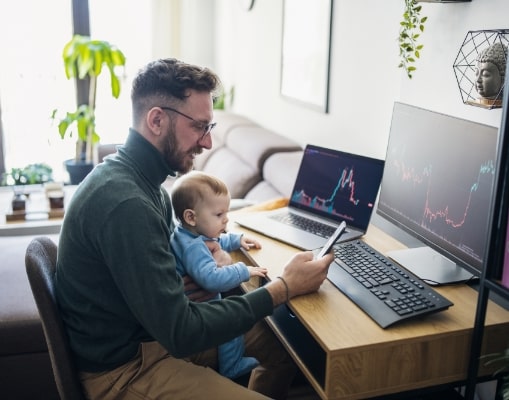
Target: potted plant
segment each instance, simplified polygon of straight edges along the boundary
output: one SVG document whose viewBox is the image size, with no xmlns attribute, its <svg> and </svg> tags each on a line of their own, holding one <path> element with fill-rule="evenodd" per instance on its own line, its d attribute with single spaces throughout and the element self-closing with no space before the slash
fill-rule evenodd
<svg viewBox="0 0 509 400">
<path fill-rule="evenodd" d="M 28 185 L 46 184 L 53 181 L 52 173 L 52 169 L 49 165 L 42 163 L 27 164 L 24 168 L 11 168 L 10 172 L 6 172 L 1 175 L 0 186 L 11 186 L 14 193 L 11 204 L 12 211 L 15 212 L 24 211 L 26 202 L 31 192 L 25 188 Z"/>
<path fill-rule="evenodd" d="M 110 76 L 111 93 L 114 98 L 118 98 L 120 93 L 121 85 L 118 68 L 125 68 L 125 57 L 122 51 L 115 46 L 106 41 L 94 40 L 87 36 L 74 35 L 70 41 L 65 44 L 62 55 L 67 79 L 88 80 L 88 99 L 86 103 L 78 105 L 76 110 L 65 114 L 58 124 L 58 130 L 62 140 L 67 136 L 76 135 L 76 153 L 74 159 L 69 160 L 65 163 L 71 178 L 71 184 L 77 184 L 90 172 L 94 165 L 93 160 L 93 151 L 100 138 L 96 131 L 95 118 L 97 81 L 106 66 Z M 74 176 L 75 169 L 79 169 L 84 167 L 84 172 L 78 172 L 78 176 Z M 54 119 L 58 110 L 53 110 Z"/>
<path fill-rule="evenodd" d="M 43 184 L 52 181 L 52 169 L 49 165 L 42 163 L 37 163 L 33 164 L 29 164 L 23 168 L 12 168 L 10 172 L 6 172 L 2 175 L 1 186 L 15 186 L 39 184 Z"/>
</svg>

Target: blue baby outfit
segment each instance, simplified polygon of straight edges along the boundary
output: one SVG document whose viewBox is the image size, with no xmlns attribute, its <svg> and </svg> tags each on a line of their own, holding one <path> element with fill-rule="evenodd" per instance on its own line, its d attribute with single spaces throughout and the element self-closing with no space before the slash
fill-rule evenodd
<svg viewBox="0 0 509 400">
<path fill-rule="evenodd" d="M 189 275 L 199 286 L 210 292 L 218 292 L 216 299 L 222 298 L 219 292 L 225 292 L 237 287 L 243 282 L 249 280 L 250 275 L 245 263 L 239 262 L 225 266 L 218 267 L 210 251 L 204 241 L 217 240 L 222 250 L 229 252 L 240 249 L 241 234 L 229 233 L 222 233 L 218 239 L 211 239 L 201 235 L 196 235 L 186 229 L 179 223 L 171 237 L 170 243 L 177 262 L 177 270 L 182 276 Z M 243 337 L 240 336 L 218 347 L 219 367 L 219 372 L 226 377 L 235 378 L 246 374 L 259 364 L 255 358 L 249 357 L 243 357 L 244 351 Z"/>
</svg>

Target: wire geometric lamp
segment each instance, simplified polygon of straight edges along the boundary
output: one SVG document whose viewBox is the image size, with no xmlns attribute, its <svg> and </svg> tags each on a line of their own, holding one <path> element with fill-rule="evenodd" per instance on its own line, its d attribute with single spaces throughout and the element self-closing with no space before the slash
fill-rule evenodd
<svg viewBox="0 0 509 400">
<path fill-rule="evenodd" d="M 498 108 L 502 107 L 502 98 L 504 86 L 508 47 L 509 43 L 509 29 L 488 30 L 469 31 L 466 36 L 455 60 L 453 67 L 463 103 L 488 109 Z"/>
</svg>

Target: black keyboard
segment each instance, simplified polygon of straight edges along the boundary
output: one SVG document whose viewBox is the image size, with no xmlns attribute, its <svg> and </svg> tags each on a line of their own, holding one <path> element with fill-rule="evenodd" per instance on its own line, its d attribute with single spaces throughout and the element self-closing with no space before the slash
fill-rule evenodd
<svg viewBox="0 0 509 400">
<path fill-rule="evenodd" d="M 445 310 L 454 304 L 429 286 L 416 276 L 394 263 L 367 244 L 359 240 L 334 245 L 335 260 L 329 268 L 328 279 L 379 325 L 383 328 L 387 328 L 395 323 L 420 316 Z"/>
<path fill-rule="evenodd" d="M 333 234 L 336 229 L 336 227 L 325 224 L 309 218 L 292 213 L 283 213 L 271 215 L 270 217 L 282 223 L 296 227 L 299 229 L 312 233 L 324 238 L 328 238 Z"/>
</svg>

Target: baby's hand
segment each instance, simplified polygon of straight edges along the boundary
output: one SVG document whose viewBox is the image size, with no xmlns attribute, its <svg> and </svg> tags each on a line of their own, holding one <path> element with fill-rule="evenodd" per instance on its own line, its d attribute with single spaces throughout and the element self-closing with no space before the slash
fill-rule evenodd
<svg viewBox="0 0 509 400">
<path fill-rule="evenodd" d="M 250 275 L 250 277 L 258 276 L 259 277 L 266 277 L 267 272 L 268 272 L 267 268 L 259 267 L 249 266 L 246 268 L 248 268 Z"/>
<path fill-rule="evenodd" d="M 260 249 L 261 248 L 261 244 L 256 240 L 249 237 L 247 237 L 243 235 L 241 239 L 241 247 L 245 249 L 246 250 L 248 250 L 252 248 Z"/>
</svg>

